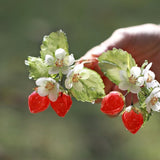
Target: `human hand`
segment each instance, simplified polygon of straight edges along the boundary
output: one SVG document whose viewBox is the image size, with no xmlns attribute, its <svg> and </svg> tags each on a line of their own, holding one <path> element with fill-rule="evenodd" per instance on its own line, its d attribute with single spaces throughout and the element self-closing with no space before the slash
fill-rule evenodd
<svg viewBox="0 0 160 160">
<path fill-rule="evenodd" d="M 113 48 L 120 48 L 126 51 L 131 54 L 136 61 L 137 64 L 140 65 L 146 60 L 153 63 L 152 67 L 152 71 L 155 72 L 156 78 L 159 82 L 160 80 L 160 68 L 159 64 L 160 52 L 160 26 L 153 24 L 145 24 L 143 25 L 135 26 L 116 30 L 111 36 L 111 37 L 106 40 L 99 45 L 95 47 L 90 50 L 82 57 L 81 57 L 80 61 L 86 61 L 85 66 L 94 70 L 98 72 L 101 76 L 104 82 L 105 86 L 105 89 L 106 95 L 109 91 L 114 90 L 118 90 L 118 87 L 114 85 L 111 81 L 109 81 L 107 77 L 104 76 L 99 67 L 97 58 L 104 52 Z"/>
</svg>

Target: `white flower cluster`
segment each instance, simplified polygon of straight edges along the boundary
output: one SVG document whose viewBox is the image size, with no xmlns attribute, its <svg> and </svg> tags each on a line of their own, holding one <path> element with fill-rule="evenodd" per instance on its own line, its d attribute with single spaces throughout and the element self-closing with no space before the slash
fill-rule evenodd
<svg viewBox="0 0 160 160">
<path fill-rule="evenodd" d="M 78 90 L 83 89 L 83 87 L 80 81 L 79 82 L 80 77 L 81 79 L 80 74 L 84 66 L 83 64 L 78 64 L 73 68 L 72 66 L 75 61 L 73 54 L 69 55 L 67 55 L 64 49 L 60 48 L 55 51 L 55 57 L 48 55 L 45 56 L 45 62 L 49 68 L 49 74 L 57 74 L 61 72 L 62 74 L 66 75 L 65 86 L 67 89 L 71 89 L 73 87 Z M 53 78 L 49 77 L 41 77 L 36 80 L 37 90 L 38 94 L 43 97 L 44 96 L 48 96 L 50 100 L 54 102 L 55 101 L 57 100 L 59 91 L 60 91 L 59 84 Z M 83 79 L 86 78 L 86 79 L 89 77 L 83 77 Z"/>
<path fill-rule="evenodd" d="M 151 112 L 151 108 L 154 111 L 160 111 L 160 101 L 159 103 L 160 97 L 160 86 L 159 82 L 155 79 L 155 74 L 150 69 L 152 65 L 152 63 L 150 63 L 144 68 L 140 67 L 142 68 L 136 66 L 132 67 L 129 74 L 125 71 L 122 71 L 121 69 L 120 74 L 121 81 L 119 84 L 119 88 L 122 90 L 127 90 L 133 93 L 137 93 L 141 91 L 141 87 L 143 86 L 152 91 L 148 97 L 147 97 L 145 101 L 146 105 L 146 109 L 149 114 Z"/>
<path fill-rule="evenodd" d="M 69 72 L 70 68 L 70 67 L 75 61 L 73 54 L 69 55 L 67 55 L 66 51 L 64 49 L 60 48 L 56 50 L 55 53 L 55 57 L 54 57 L 50 55 L 46 55 L 45 58 L 45 63 L 50 67 L 49 70 L 49 74 L 58 74 L 60 72 L 64 73 L 62 74 L 67 74 Z"/>
</svg>

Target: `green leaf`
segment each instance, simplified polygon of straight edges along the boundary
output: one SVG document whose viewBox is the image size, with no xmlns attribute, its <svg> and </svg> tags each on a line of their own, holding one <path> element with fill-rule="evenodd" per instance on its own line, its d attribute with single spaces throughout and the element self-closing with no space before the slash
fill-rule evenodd
<svg viewBox="0 0 160 160">
<path fill-rule="evenodd" d="M 68 55 L 68 45 L 67 38 L 65 34 L 61 29 L 60 31 L 54 32 L 53 32 L 49 35 L 48 36 L 44 36 L 43 41 L 41 46 L 41 50 L 40 52 L 42 59 L 45 59 L 45 57 L 47 54 L 50 55 L 54 56 L 55 51 L 59 48 L 60 48 L 64 49 L 67 53 Z"/>
<path fill-rule="evenodd" d="M 134 66 L 136 66 L 135 60 L 132 57 L 128 52 L 121 50 L 123 49 L 118 49 L 114 48 L 113 50 L 110 50 L 104 53 L 98 58 L 99 62 L 99 65 L 102 71 L 105 75 L 106 76 L 113 82 L 118 85 L 120 82 L 121 81 L 120 76 L 120 70 L 128 71 L 129 70 Z"/>
<path fill-rule="evenodd" d="M 33 78 L 35 80 L 41 77 L 48 77 L 48 69 L 46 65 L 41 58 L 38 58 L 29 56 L 28 58 L 29 59 L 25 61 L 25 64 L 29 66 L 29 70 L 30 74 L 29 73 L 29 78 Z"/>
<path fill-rule="evenodd" d="M 146 88 L 147 87 L 142 87 L 140 92 L 138 94 L 139 103 L 142 105 L 148 96 L 149 96 L 151 92 L 152 91 Z"/>
<path fill-rule="evenodd" d="M 152 90 L 153 89 L 147 89 L 146 87 L 142 87 L 140 93 L 139 91 L 138 96 L 140 107 L 139 107 L 143 115 L 144 124 L 143 125 L 149 120 L 152 114 L 152 112 L 150 113 L 148 113 L 146 109 L 146 105 L 145 101 L 146 99 L 150 94 Z"/>
<path fill-rule="evenodd" d="M 141 109 L 141 112 L 143 116 L 143 122 L 144 120 L 143 125 L 144 127 L 144 125 L 148 120 L 149 122 L 150 117 L 152 116 L 152 112 L 150 113 L 149 114 L 146 110 L 146 108 L 142 108 L 140 105 Z"/>
<path fill-rule="evenodd" d="M 104 87 L 103 81 L 98 73 L 92 70 L 84 68 L 80 73 L 80 78 L 78 83 L 74 85 L 76 87 L 72 87 L 71 90 L 72 95 L 78 100 L 80 101 L 87 102 L 92 102 L 99 98 L 103 98 L 105 96 Z M 77 89 L 79 85 L 77 84 L 80 83 L 81 83 L 82 88 Z M 89 77 L 86 79 L 82 77 L 84 77 Z"/>
</svg>

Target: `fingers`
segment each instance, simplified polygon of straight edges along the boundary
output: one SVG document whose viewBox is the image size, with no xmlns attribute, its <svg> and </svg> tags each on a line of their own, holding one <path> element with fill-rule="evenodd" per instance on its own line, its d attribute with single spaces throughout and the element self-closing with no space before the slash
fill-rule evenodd
<svg viewBox="0 0 160 160">
<path fill-rule="evenodd" d="M 126 30 L 127 29 L 119 29 L 115 31 L 114 32 L 107 40 L 106 40 L 97 46 L 94 47 L 87 52 L 84 56 L 79 59 L 82 60 L 86 60 L 98 58 L 100 55 L 108 50 L 110 50 L 114 48 L 114 47 L 118 49 L 119 48 L 126 50 L 128 46 L 128 42 L 131 40 L 131 36 L 130 35 Z"/>
<path fill-rule="evenodd" d="M 96 71 L 96 72 L 100 74 L 100 75 L 103 80 L 105 86 L 105 90 L 106 94 L 113 90 L 119 91 L 125 94 L 125 92 L 123 92 L 106 77 L 104 75 L 101 71 L 98 65 L 98 57 L 103 53 L 114 48 L 114 47 L 118 49 L 122 49 L 126 51 L 132 55 L 136 61 L 137 65 L 142 64 L 145 59 L 152 60 L 150 61 L 154 62 L 153 71 L 156 73 L 160 71 L 159 66 L 160 48 L 158 44 L 159 44 L 160 40 L 160 27 L 152 24 L 146 24 L 146 25 L 124 28 L 116 30 L 111 36 L 111 37 L 106 40 L 99 45 L 93 48 L 87 52 L 84 56 L 79 59 L 80 64 L 83 60 L 85 67 L 86 67 Z M 126 106 L 128 106 L 138 101 L 137 95 L 129 93 L 126 97 Z M 157 80 L 160 80 L 160 74 L 157 74 Z M 102 100 L 97 100 L 98 103 Z"/>
<path fill-rule="evenodd" d="M 106 51 L 106 48 L 104 46 L 100 45 L 98 46 L 96 46 L 88 51 L 84 56 L 80 58 L 80 61 L 89 60 L 93 60 L 99 57 L 102 53 Z"/>
<path fill-rule="evenodd" d="M 107 94 L 111 91 L 112 91 L 115 85 L 105 76 L 98 65 L 98 58 L 100 55 L 108 50 L 110 50 L 115 47 L 116 48 L 122 48 L 122 47 L 124 44 L 124 42 L 123 42 L 125 38 L 123 37 L 126 35 L 121 33 L 124 31 L 120 30 L 117 30 L 119 31 L 115 31 L 112 36 L 105 41 L 103 42 L 99 45 L 95 47 L 90 50 L 82 57 L 78 60 L 80 64 L 81 63 L 84 62 L 84 66 L 88 68 L 96 71 L 101 77 L 104 83 L 105 87 L 105 93 Z M 95 102 L 99 102 L 102 100 L 98 100 Z"/>
</svg>

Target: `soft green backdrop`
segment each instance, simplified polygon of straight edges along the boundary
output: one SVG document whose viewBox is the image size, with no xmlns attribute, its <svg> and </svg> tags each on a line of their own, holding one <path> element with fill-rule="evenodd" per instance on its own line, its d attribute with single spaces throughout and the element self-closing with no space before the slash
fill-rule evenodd
<svg viewBox="0 0 160 160">
<path fill-rule="evenodd" d="M 39 56 L 39 49 L 43 36 L 57 30 L 62 29 L 67 33 L 71 53 L 74 53 L 76 58 L 81 57 L 87 50 L 101 42 L 111 35 L 114 30 L 118 28 L 146 23 L 150 22 L 155 23 L 160 23 L 160 0 L 154 0 L 78 0 L 0 0 L 0 55 L 0 71 L 1 75 L 0 80 L 0 160 L 125 160 L 160 160 L 160 114 L 154 114 L 150 121 L 135 135 L 130 134 L 124 127 L 120 117 L 114 119 L 106 116 L 100 112 L 100 105 L 94 105 L 87 103 L 78 102 L 74 101 L 70 111 L 65 118 L 59 118 L 51 108 L 39 114 L 31 114 L 28 109 L 27 96 L 31 93 L 34 86 L 34 81 L 28 79 L 28 73 L 24 61 L 29 55 L 34 56 Z"/>
</svg>

